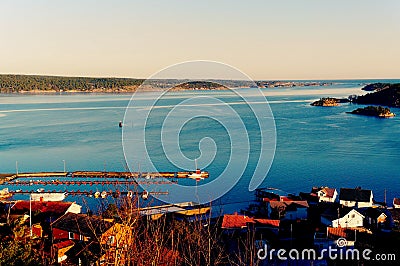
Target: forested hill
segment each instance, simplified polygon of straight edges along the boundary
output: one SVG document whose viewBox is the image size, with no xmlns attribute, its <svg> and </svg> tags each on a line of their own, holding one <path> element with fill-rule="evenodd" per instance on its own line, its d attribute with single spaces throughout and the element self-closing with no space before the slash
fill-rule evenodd
<svg viewBox="0 0 400 266">
<path fill-rule="evenodd" d="M 115 92 L 134 91 L 143 81 L 142 79 L 120 78 L 101 78 L 79 77 L 42 76 L 34 75 L 0 75 L 0 93 L 7 93 L 30 92 L 58 92 L 62 91 L 69 92 L 107 92 L 111 91 Z"/>
</svg>

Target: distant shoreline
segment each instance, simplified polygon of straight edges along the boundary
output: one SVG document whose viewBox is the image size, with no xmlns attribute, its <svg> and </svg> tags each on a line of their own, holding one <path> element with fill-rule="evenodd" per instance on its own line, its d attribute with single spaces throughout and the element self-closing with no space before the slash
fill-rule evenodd
<svg viewBox="0 0 400 266">
<path fill-rule="evenodd" d="M 327 81 L 304 81 L 265 81 L 261 80 L 257 81 L 245 80 L 230 80 L 192 81 L 188 79 L 170 79 L 150 80 L 127 78 L 101 78 L 79 77 L 46 76 L 28 75 L 4 75 L 0 74 L 0 94 L 9 94 L 44 95 L 86 93 L 109 93 L 118 94 L 135 93 L 140 87 L 140 91 L 162 91 L 172 88 L 172 91 L 189 91 L 228 90 L 231 88 L 279 88 L 302 87 L 329 86 L 335 84 L 335 82 Z"/>
</svg>

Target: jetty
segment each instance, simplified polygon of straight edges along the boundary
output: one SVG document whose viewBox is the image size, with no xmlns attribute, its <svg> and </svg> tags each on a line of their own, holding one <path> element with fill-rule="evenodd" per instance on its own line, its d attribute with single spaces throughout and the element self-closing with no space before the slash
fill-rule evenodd
<svg viewBox="0 0 400 266">
<path fill-rule="evenodd" d="M 72 172 L 36 172 L 0 174 L 1 182 L 10 181 L 19 178 L 26 178 L 30 179 L 35 178 L 93 178 L 99 179 L 100 178 L 125 179 L 136 179 L 143 178 L 147 179 L 160 178 L 190 178 L 196 171 L 190 172 L 192 171 L 164 172 L 118 172 L 96 171 L 76 171 Z M 201 171 L 201 178 L 209 178 L 209 173 L 205 171 Z"/>
</svg>

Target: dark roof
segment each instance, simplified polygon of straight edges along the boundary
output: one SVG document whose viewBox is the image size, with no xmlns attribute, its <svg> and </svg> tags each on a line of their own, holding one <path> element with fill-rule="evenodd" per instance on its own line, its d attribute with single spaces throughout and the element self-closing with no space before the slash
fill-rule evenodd
<svg viewBox="0 0 400 266">
<path fill-rule="evenodd" d="M 284 210 L 289 210 L 296 211 L 298 207 L 299 208 L 308 208 L 309 206 L 307 202 L 308 201 L 270 201 L 270 207 L 273 209 L 280 208 Z"/>
<path fill-rule="evenodd" d="M 360 209 L 357 209 L 358 212 L 362 214 L 366 217 L 374 218 L 375 219 L 377 218 L 383 213 L 387 216 L 383 209 L 377 208 L 364 208 Z"/>
<path fill-rule="evenodd" d="M 398 205 L 400 205 L 400 198 L 394 198 L 393 200 L 393 204 Z"/>
<path fill-rule="evenodd" d="M 97 217 L 89 216 L 87 214 L 83 214 L 67 213 L 52 223 L 52 227 L 55 228 L 74 233 L 89 237 L 98 236 L 102 235 L 106 231 L 113 226 L 113 223 Z"/>
<path fill-rule="evenodd" d="M 372 191 L 370 190 L 364 190 L 360 188 L 353 188 L 355 189 L 349 188 L 341 188 L 340 190 L 340 194 L 339 199 L 341 200 L 348 201 L 365 202 L 369 202 L 372 194 Z"/>
</svg>

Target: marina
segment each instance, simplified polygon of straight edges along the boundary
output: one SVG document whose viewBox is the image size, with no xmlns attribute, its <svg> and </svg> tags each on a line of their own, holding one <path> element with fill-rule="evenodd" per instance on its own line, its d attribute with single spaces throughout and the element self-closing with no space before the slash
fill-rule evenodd
<svg viewBox="0 0 400 266">
<path fill-rule="evenodd" d="M 149 191 L 135 192 L 138 185 L 170 185 L 178 183 L 178 179 L 187 178 L 191 179 L 194 174 L 197 179 L 203 179 L 209 176 L 208 172 L 197 170 L 194 172 L 122 172 L 90 171 L 58 172 L 35 172 L 0 174 L 1 181 L 0 185 L 4 187 L 1 191 L 0 199 L 5 200 L 20 195 L 29 195 L 33 201 L 62 201 L 68 196 L 84 196 L 96 198 L 106 198 L 110 196 L 117 198 L 121 196 L 132 197 L 134 193 L 139 193 L 143 199 L 147 199 L 149 195 L 168 195 L 169 191 Z"/>
</svg>

